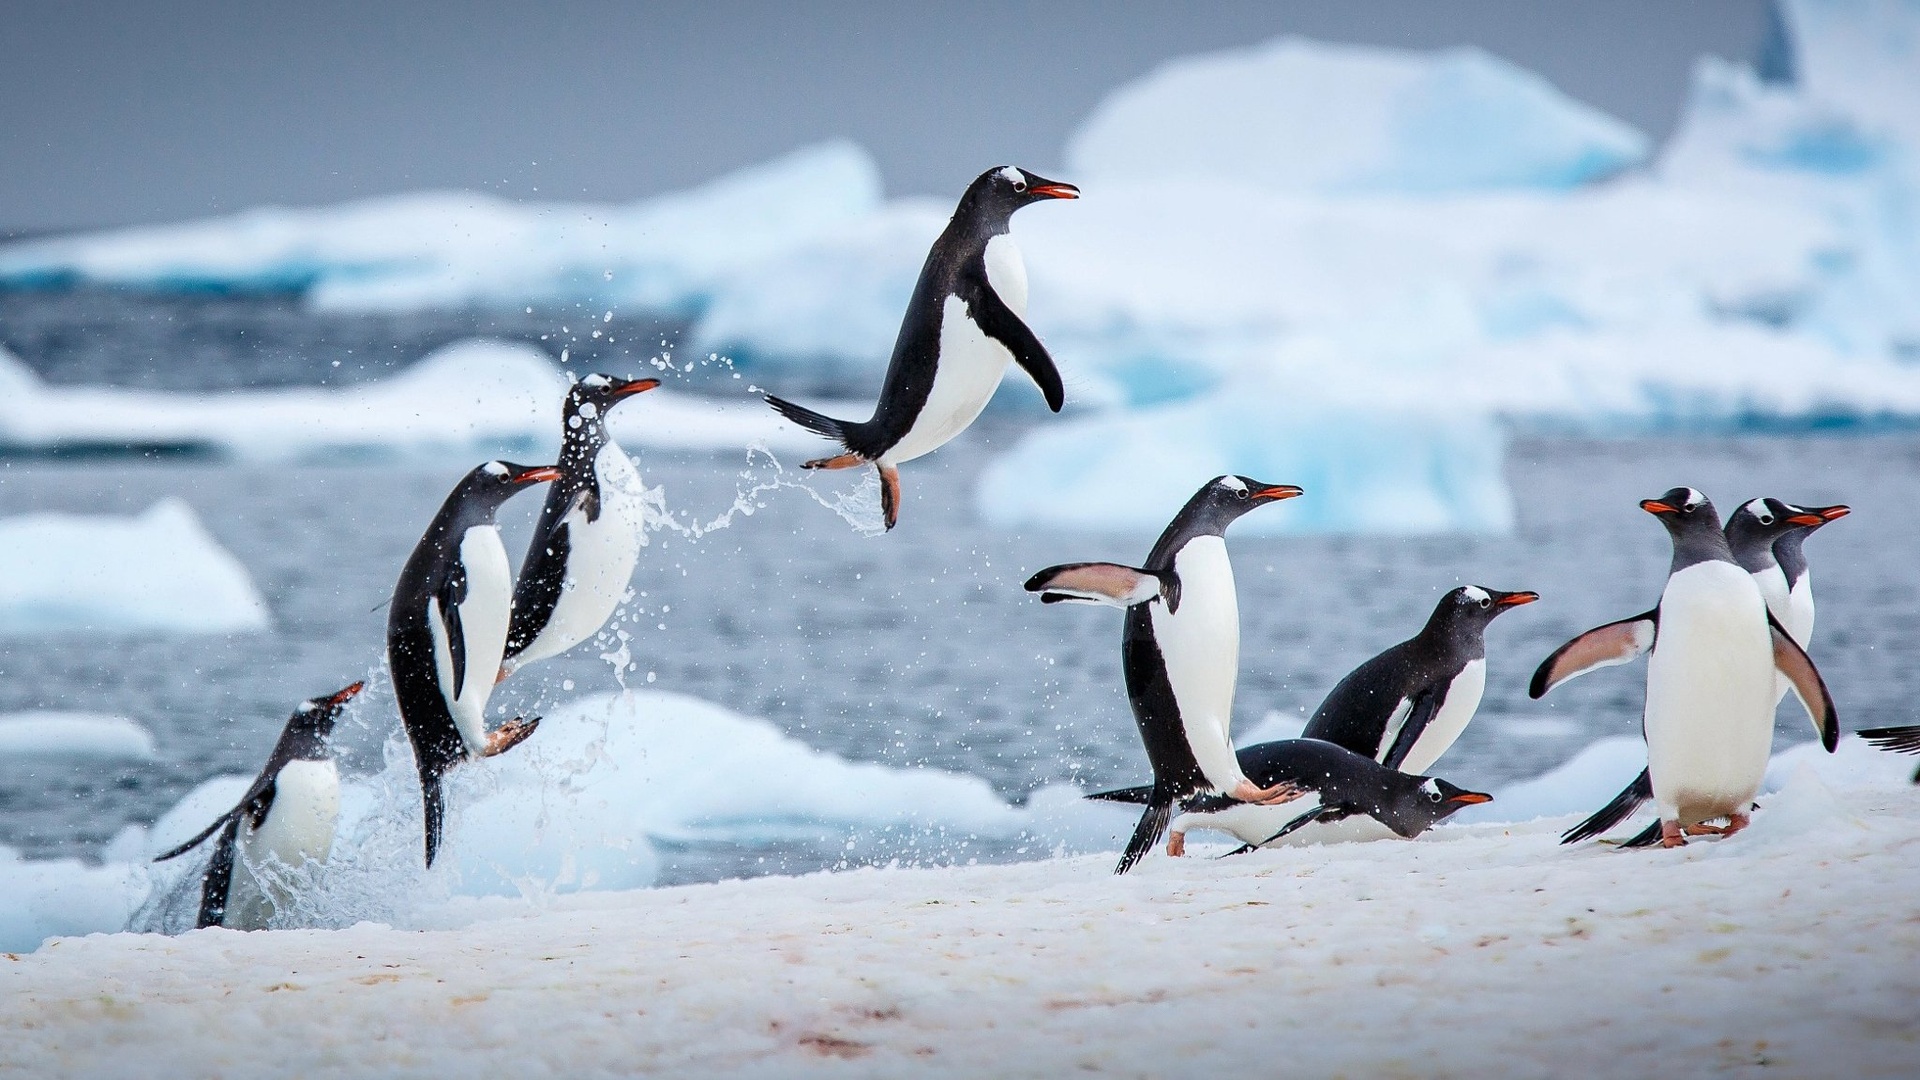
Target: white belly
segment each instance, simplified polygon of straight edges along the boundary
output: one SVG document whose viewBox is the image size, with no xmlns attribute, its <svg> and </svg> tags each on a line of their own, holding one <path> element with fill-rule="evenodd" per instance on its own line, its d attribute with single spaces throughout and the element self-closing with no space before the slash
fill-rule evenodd
<svg viewBox="0 0 1920 1080">
<path fill-rule="evenodd" d="M 434 639 L 435 657 L 443 695 L 448 694 L 448 708 L 470 754 L 478 754 L 485 745 L 485 708 L 502 662 L 509 621 L 512 583 L 508 558 L 496 527 L 482 526 L 469 529 L 460 543 L 460 556 L 466 572 L 467 594 L 459 609 L 465 652 L 464 679 L 455 688 L 451 651 L 436 603 L 430 605 L 429 626 Z"/>
<path fill-rule="evenodd" d="M 1811 570 L 1804 571 L 1798 583 L 1788 594 L 1787 616 L 1779 618 L 1793 639 L 1804 648 L 1808 647 L 1814 627 L 1816 611 L 1811 583 Z"/>
<path fill-rule="evenodd" d="M 1805 638 L 1796 630 L 1791 605 L 1791 600 L 1785 575 L 1777 565 L 1751 575 L 1763 598 L 1768 611 L 1798 644 L 1805 646 Z M 1775 697 L 1776 705 L 1790 689 L 1790 684 L 1784 675 L 1775 673 Z"/>
<path fill-rule="evenodd" d="M 274 802 L 258 830 L 242 823 L 236 846 L 236 860 L 224 926 L 237 929 L 266 929 L 276 911 L 284 910 L 291 899 L 291 881 L 288 871 L 301 867 L 307 860 L 324 863 L 329 857 L 340 806 L 338 774 L 334 761 L 290 761 L 276 778 Z"/>
<path fill-rule="evenodd" d="M 1652 785 L 1663 820 L 1692 823 L 1737 812 L 1745 813 L 1764 776 L 1771 746 L 1775 682 L 1771 645 L 1760 591 L 1746 572 L 1729 563 L 1711 562 L 1691 566 L 1672 577 L 1662 597 L 1658 633 L 1649 664 L 1645 728 Z"/>
<path fill-rule="evenodd" d="M 1236 585 L 1223 538 L 1208 535 L 1191 540 L 1175 558 L 1174 568 L 1182 583 L 1178 612 L 1170 614 L 1162 603 L 1150 605 L 1154 633 L 1181 716 L 1185 737 L 1203 774 L 1216 790 L 1230 792 L 1245 778 L 1232 745 L 1230 729 L 1238 660 L 1239 638 Z"/>
<path fill-rule="evenodd" d="M 1476 659 L 1468 663 L 1449 685 L 1443 705 L 1426 727 L 1401 765 L 1401 772 L 1423 774 L 1453 745 L 1476 712 L 1484 692 L 1486 672 L 1485 659 Z"/>
<path fill-rule="evenodd" d="M 1318 801 L 1310 796 L 1284 804 L 1269 806 L 1240 803 L 1215 812 L 1179 814 L 1171 823 L 1172 831 L 1187 832 L 1199 829 L 1210 829 L 1231 834 L 1244 843 L 1258 846 L 1298 817 L 1316 806 Z M 1316 822 L 1303 827 L 1276 842 L 1276 848 L 1327 843 L 1397 839 L 1397 834 L 1370 816 L 1357 814 L 1340 821 L 1331 823 Z"/>
<path fill-rule="evenodd" d="M 1013 358 L 1010 350 L 981 331 L 972 321 L 962 300 L 949 296 L 944 307 L 940 340 L 940 353 L 930 396 L 905 436 L 879 459 L 894 466 L 932 452 L 959 434 L 975 420 L 997 388 Z"/>
<path fill-rule="evenodd" d="M 596 635 L 624 598 L 645 540 L 645 515 L 642 483 L 630 460 L 618 446 L 609 442 L 596 458 L 595 469 L 600 481 L 601 513 L 596 521 L 589 521 L 584 511 L 576 510 L 564 519 L 568 529 L 569 551 L 566 576 L 552 616 L 531 644 L 516 658 L 516 666 L 557 655 Z"/>
</svg>

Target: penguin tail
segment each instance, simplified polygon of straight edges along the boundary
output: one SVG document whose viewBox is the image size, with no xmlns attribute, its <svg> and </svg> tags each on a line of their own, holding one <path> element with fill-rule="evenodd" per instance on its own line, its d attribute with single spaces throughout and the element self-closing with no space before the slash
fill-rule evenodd
<svg viewBox="0 0 1920 1080">
<path fill-rule="evenodd" d="M 773 395 L 763 395 L 767 403 L 784 417 L 811 432 L 836 441 L 851 450 L 849 439 L 851 424 L 828 416 Z"/>
<path fill-rule="evenodd" d="M 1662 834 L 1662 821 L 1656 820 L 1641 832 L 1618 845 L 1623 849 L 1645 848 L 1653 846 L 1661 840 Z"/>
<path fill-rule="evenodd" d="M 1153 790 L 1153 786 L 1147 785 L 1086 794 L 1085 799 L 1144 805 L 1150 803 Z"/>
<path fill-rule="evenodd" d="M 1115 870 L 1115 875 L 1123 875 L 1136 865 L 1145 854 L 1155 846 L 1169 825 L 1173 809 L 1173 798 L 1156 786 L 1143 813 Z"/>
<path fill-rule="evenodd" d="M 1898 753 L 1911 754 L 1920 753 L 1920 725 L 1859 730 L 1857 734 L 1864 740 L 1880 749 Z"/>
<path fill-rule="evenodd" d="M 1575 843 L 1596 837 L 1617 826 L 1653 796 L 1649 770 L 1643 769 L 1639 775 L 1606 805 L 1587 819 L 1566 832 L 1561 839 L 1562 844 Z M 1656 821 L 1655 834 L 1659 830 Z"/>
<path fill-rule="evenodd" d="M 425 866 L 430 869 L 436 859 L 442 838 L 444 818 L 444 796 L 441 777 L 437 773 L 430 774 L 423 770 L 421 775 L 424 818 L 425 848 Z"/>
</svg>

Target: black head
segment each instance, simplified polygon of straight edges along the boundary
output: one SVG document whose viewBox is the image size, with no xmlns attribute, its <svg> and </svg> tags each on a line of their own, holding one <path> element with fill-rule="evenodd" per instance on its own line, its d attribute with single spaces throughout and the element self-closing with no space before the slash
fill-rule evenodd
<svg viewBox="0 0 1920 1080">
<path fill-rule="evenodd" d="M 1467 806 L 1491 802 L 1492 795 L 1465 790 L 1441 778 L 1416 775 L 1404 775 L 1405 782 L 1396 784 L 1385 803 L 1374 816 L 1402 837 L 1412 838 Z"/>
<path fill-rule="evenodd" d="M 1656 499 L 1641 500 L 1641 508 L 1659 518 L 1668 531 L 1675 546 L 1671 573 L 1704 561 L 1733 561 L 1716 509 L 1706 495 L 1689 487 L 1675 487 Z"/>
<path fill-rule="evenodd" d="M 1476 638 L 1493 619 L 1504 612 L 1537 601 L 1539 594 L 1529 591 L 1505 592 L 1475 585 L 1468 585 L 1453 589 L 1440 599 L 1427 625 L 1428 632 L 1438 631 L 1449 634 L 1464 632 Z"/>
<path fill-rule="evenodd" d="M 1735 561 L 1750 572 L 1760 572 L 1777 564 L 1773 550 L 1775 542 L 1788 533 L 1825 523 L 1818 515 L 1798 513 L 1791 506 L 1773 498 L 1760 498 L 1743 504 L 1727 517 L 1724 532 Z"/>
<path fill-rule="evenodd" d="M 477 466 L 467 474 L 456 488 L 452 497 L 473 508 L 491 513 L 523 487 L 530 484 L 558 479 L 562 471 L 554 466 L 527 466 L 496 460 Z"/>
<path fill-rule="evenodd" d="M 1848 515 L 1851 508 L 1843 504 L 1819 507 L 1803 506 L 1783 503 L 1782 506 L 1790 512 L 1790 519 L 1796 526 L 1779 537 L 1774 544 L 1773 554 L 1791 584 L 1798 581 L 1806 572 L 1807 564 L 1802 548 L 1805 539 L 1825 524 Z"/>
<path fill-rule="evenodd" d="M 985 226 L 989 232 L 1003 232 L 1013 212 L 1031 203 L 1056 199 L 1078 199 L 1080 190 L 1073 185 L 1052 181 L 1012 165 L 988 170 L 974 180 L 962 197 L 956 210 L 955 218 L 964 216 Z"/>
<path fill-rule="evenodd" d="M 597 373 L 582 378 L 569 389 L 563 408 L 564 423 L 569 432 L 602 423 L 607 412 L 624 399 L 658 387 L 661 380 L 651 378 L 629 379 Z"/>
<path fill-rule="evenodd" d="M 356 682 L 332 694 L 307 700 L 295 709 L 285 728 L 275 755 L 280 760 L 318 760 L 328 757 L 327 744 L 338 718 L 346 706 L 364 687 L 364 682 Z"/>
<path fill-rule="evenodd" d="M 1303 495 L 1302 489 L 1294 486 L 1269 484 L 1244 476 L 1228 474 L 1214 478 L 1202 486 L 1175 517 L 1156 548 L 1156 553 L 1169 555 L 1188 539 L 1205 535 L 1221 535 L 1234 520 L 1257 507 Z"/>
</svg>

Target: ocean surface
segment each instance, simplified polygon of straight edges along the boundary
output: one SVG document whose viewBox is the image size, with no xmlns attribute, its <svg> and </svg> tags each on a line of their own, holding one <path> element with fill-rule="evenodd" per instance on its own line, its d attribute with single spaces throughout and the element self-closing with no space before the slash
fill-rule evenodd
<svg viewBox="0 0 1920 1080">
<path fill-rule="evenodd" d="M 703 535 L 661 530 L 643 552 L 627 623 L 632 668 L 619 671 L 594 644 L 516 675 L 493 699 L 512 715 L 624 684 L 680 691 L 765 720 L 813 747 L 848 759 L 977 774 L 1012 802 L 1051 782 L 1117 786 L 1148 775 L 1119 675 L 1120 614 L 1104 608 L 1038 605 L 1020 585 L 1038 567 L 1071 560 L 1139 561 L 1155 536 L 997 530 L 979 522 L 971 499 L 975 474 L 1035 419 L 993 413 L 945 451 L 907 466 L 901 526 L 889 535 L 862 535 L 797 484 L 831 497 L 865 480 L 846 473 L 808 477 L 763 455 L 649 452 L 635 457 L 682 524 L 712 525 L 747 491 L 754 509 Z M 1531 703 L 1524 686 L 1536 663 L 1574 632 L 1647 609 L 1658 597 L 1670 550 L 1662 528 L 1635 504 L 1680 483 L 1705 490 L 1725 512 L 1759 494 L 1856 508 L 1809 543 L 1821 613 L 1813 650 L 1849 728 L 1915 721 L 1920 678 L 1910 663 L 1920 596 L 1911 567 L 1920 550 L 1920 434 L 1594 440 L 1528 437 L 1512 442 L 1506 462 L 1519 524 L 1506 536 L 1228 538 L 1240 586 L 1242 656 L 1235 725 L 1244 731 L 1274 712 L 1300 721 L 1354 664 L 1417 631 L 1440 594 L 1462 582 L 1540 592 L 1543 601 L 1500 617 L 1490 629 L 1488 694 L 1477 719 L 1435 772 L 1481 791 L 1548 770 L 1596 737 L 1636 732 L 1643 680 L 1637 668 L 1594 673 Z M 94 856 L 123 824 L 151 821 L 207 777 L 257 771 L 292 706 L 381 668 L 386 598 L 402 562 L 453 481 L 474 462 L 459 460 L 264 467 L 199 458 L 0 459 L 0 515 L 42 510 L 129 514 L 171 495 L 185 500 L 252 573 L 274 612 L 272 632 L 221 637 L 93 632 L 0 636 L 0 711 L 56 709 L 127 715 L 154 733 L 157 761 L 0 757 L 0 841 L 31 857 Z M 478 333 L 554 343 L 563 314 L 315 318 L 290 299 L 0 293 L 0 342 L 54 380 L 189 389 L 354 380 L 385 373 L 443 342 Z M 661 847 L 665 883 L 814 868 L 846 861 L 841 843 L 828 837 Z M 392 718 L 341 738 L 345 768 L 372 771 Z M 528 495 L 502 514 L 510 551 L 520 552 L 539 502 Z M 1779 712 L 1778 743 L 1810 737 L 1809 724 L 1791 697 Z M 634 356 L 585 354 L 572 363 L 632 374 L 643 367 Z M 987 844 L 981 858 L 1021 857 Z M 880 844 L 861 861 L 892 857 Z"/>
</svg>

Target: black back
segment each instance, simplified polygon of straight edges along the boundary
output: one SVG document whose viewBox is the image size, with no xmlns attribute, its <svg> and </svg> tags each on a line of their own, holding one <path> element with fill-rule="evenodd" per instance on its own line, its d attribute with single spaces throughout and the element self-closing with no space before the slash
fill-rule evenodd
<svg viewBox="0 0 1920 1080">
<path fill-rule="evenodd" d="M 1388 722 L 1402 701 L 1414 701 L 1424 694 L 1442 695 L 1470 661 L 1485 658 L 1484 631 L 1491 620 L 1512 607 L 1504 598 L 1531 595 L 1464 586 L 1450 591 L 1441 598 L 1419 635 L 1390 647 L 1357 667 L 1331 690 L 1303 731 L 1304 738 L 1328 741 L 1372 760 L 1378 760 Z M 1431 705 L 1437 711 L 1444 699 Z"/>
<path fill-rule="evenodd" d="M 948 224 L 930 250 L 905 312 L 874 414 L 867 422 L 840 424 L 840 436 L 846 448 L 870 460 L 879 457 L 906 435 L 930 396 L 939 357 L 939 344 L 947 297 L 959 296 L 973 312 L 982 312 L 981 293 L 991 293 L 984 262 L 986 246 L 993 237 L 1010 232 L 1010 216 L 1021 207 L 1049 197 L 1035 191 L 1053 182 L 1009 166 L 986 171 L 973 181 L 962 196 Z"/>
<path fill-rule="evenodd" d="M 1468 804 L 1455 797 L 1472 794 L 1442 779 L 1399 772 L 1337 745 L 1314 739 L 1305 738 L 1258 744 L 1238 751 L 1242 768 L 1255 783 L 1265 786 L 1286 782 L 1317 794 L 1321 805 L 1336 811 L 1321 818 L 1360 814 L 1373 817 L 1402 837 L 1412 838 Z"/>
<path fill-rule="evenodd" d="M 602 491 L 594 463 L 608 441 L 605 425 L 607 413 L 624 398 L 659 385 L 655 379 L 628 380 L 594 373 L 571 387 L 563 407 L 563 442 L 557 465 L 561 475 L 550 486 L 514 588 L 513 607 L 504 657 L 512 659 L 532 643 L 548 623 L 561 595 L 570 553 L 568 530 L 562 521 L 578 503 L 589 521 L 598 521 Z"/>
</svg>

